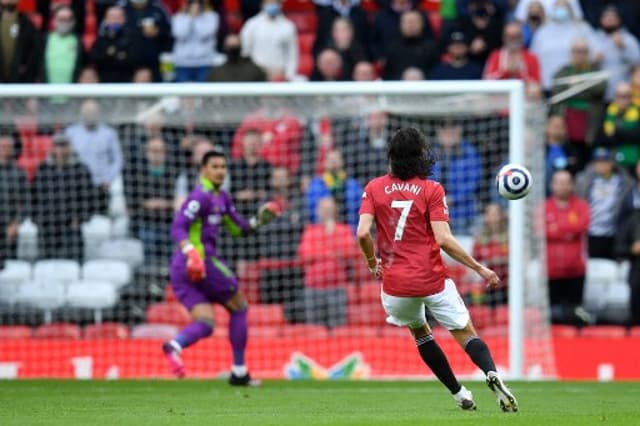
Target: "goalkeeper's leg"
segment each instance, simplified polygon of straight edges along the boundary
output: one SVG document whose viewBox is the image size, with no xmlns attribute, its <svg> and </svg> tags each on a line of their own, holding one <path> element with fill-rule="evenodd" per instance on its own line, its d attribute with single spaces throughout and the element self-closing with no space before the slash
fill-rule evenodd
<svg viewBox="0 0 640 426">
<path fill-rule="evenodd" d="M 230 314 L 229 327 L 229 339 L 232 350 L 233 362 L 229 379 L 229 384 L 241 386 L 259 386 L 260 382 L 251 378 L 245 363 L 245 355 L 248 331 L 247 314 L 248 306 L 243 293 L 239 291 L 234 295 L 224 304 Z"/>
</svg>

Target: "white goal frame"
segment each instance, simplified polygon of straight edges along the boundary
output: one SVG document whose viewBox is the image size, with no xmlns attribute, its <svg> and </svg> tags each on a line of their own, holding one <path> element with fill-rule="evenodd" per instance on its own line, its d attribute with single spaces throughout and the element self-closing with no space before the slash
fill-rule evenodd
<svg viewBox="0 0 640 426">
<path fill-rule="evenodd" d="M 509 100 L 509 162 L 523 164 L 525 153 L 524 140 L 525 110 L 524 83 L 518 80 L 499 81 L 462 81 L 378 82 L 341 82 L 319 83 L 302 82 L 286 83 L 202 83 L 133 85 L 129 84 L 68 84 L 0 85 L 0 99 L 12 98 L 51 97 L 61 96 L 75 98 L 94 97 L 107 98 L 136 96 L 136 98 L 177 96 L 224 97 L 266 96 L 273 97 L 299 96 L 416 95 L 467 95 L 472 94 L 507 95 Z M 509 202 L 509 366 L 508 376 L 517 379 L 524 379 L 524 326 L 525 256 L 525 205 L 523 200 Z"/>
</svg>

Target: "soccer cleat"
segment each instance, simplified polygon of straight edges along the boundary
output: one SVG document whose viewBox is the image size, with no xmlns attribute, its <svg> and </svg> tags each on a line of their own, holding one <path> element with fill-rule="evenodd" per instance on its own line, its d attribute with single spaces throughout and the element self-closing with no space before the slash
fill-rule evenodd
<svg viewBox="0 0 640 426">
<path fill-rule="evenodd" d="M 261 380 L 252 379 L 249 373 L 243 376 L 237 376 L 232 372 L 228 379 L 228 383 L 233 386 L 257 387 L 261 386 Z"/>
<path fill-rule="evenodd" d="M 495 394 L 500 407 L 505 412 L 518 412 L 518 403 L 514 396 L 511 392 L 498 376 L 496 372 L 491 371 L 487 375 L 486 382 L 488 386 Z"/>
<path fill-rule="evenodd" d="M 464 410 L 476 410 L 476 405 L 473 399 L 473 396 L 471 392 L 463 386 L 462 386 L 460 391 L 457 394 L 453 395 L 453 397 L 459 407 Z"/>
<path fill-rule="evenodd" d="M 163 351 L 166 358 L 169 364 L 169 367 L 172 374 L 179 378 L 185 378 L 185 368 L 182 360 L 180 356 L 180 352 L 169 342 L 165 342 L 162 346 Z"/>
</svg>

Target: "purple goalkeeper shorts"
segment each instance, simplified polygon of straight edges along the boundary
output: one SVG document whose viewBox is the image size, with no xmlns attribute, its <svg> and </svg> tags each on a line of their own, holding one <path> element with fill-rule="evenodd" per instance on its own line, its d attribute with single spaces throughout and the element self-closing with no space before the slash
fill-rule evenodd
<svg viewBox="0 0 640 426">
<path fill-rule="evenodd" d="M 178 252 L 174 255 L 171 265 L 170 276 L 173 291 L 178 300 L 190 311 L 195 305 L 203 303 L 208 304 L 214 302 L 224 304 L 238 292 L 238 285 L 237 278 L 226 264 L 216 257 L 209 256 L 205 259 L 206 275 L 202 281 L 194 283 L 189 280 L 186 274 L 186 258 L 182 253 Z"/>
</svg>

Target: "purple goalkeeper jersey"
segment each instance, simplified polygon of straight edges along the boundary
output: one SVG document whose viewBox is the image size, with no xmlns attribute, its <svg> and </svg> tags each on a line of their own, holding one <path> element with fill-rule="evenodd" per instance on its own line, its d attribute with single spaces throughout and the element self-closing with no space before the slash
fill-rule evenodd
<svg viewBox="0 0 640 426">
<path fill-rule="evenodd" d="M 214 184 L 203 178 L 183 203 L 173 222 L 171 234 L 173 239 L 176 244 L 188 239 L 203 257 L 216 256 L 216 241 L 220 227 L 224 226 L 234 236 L 244 235 L 250 232 L 251 228 L 248 222 L 236 212 L 230 195 L 226 192 L 215 188 Z"/>
</svg>

